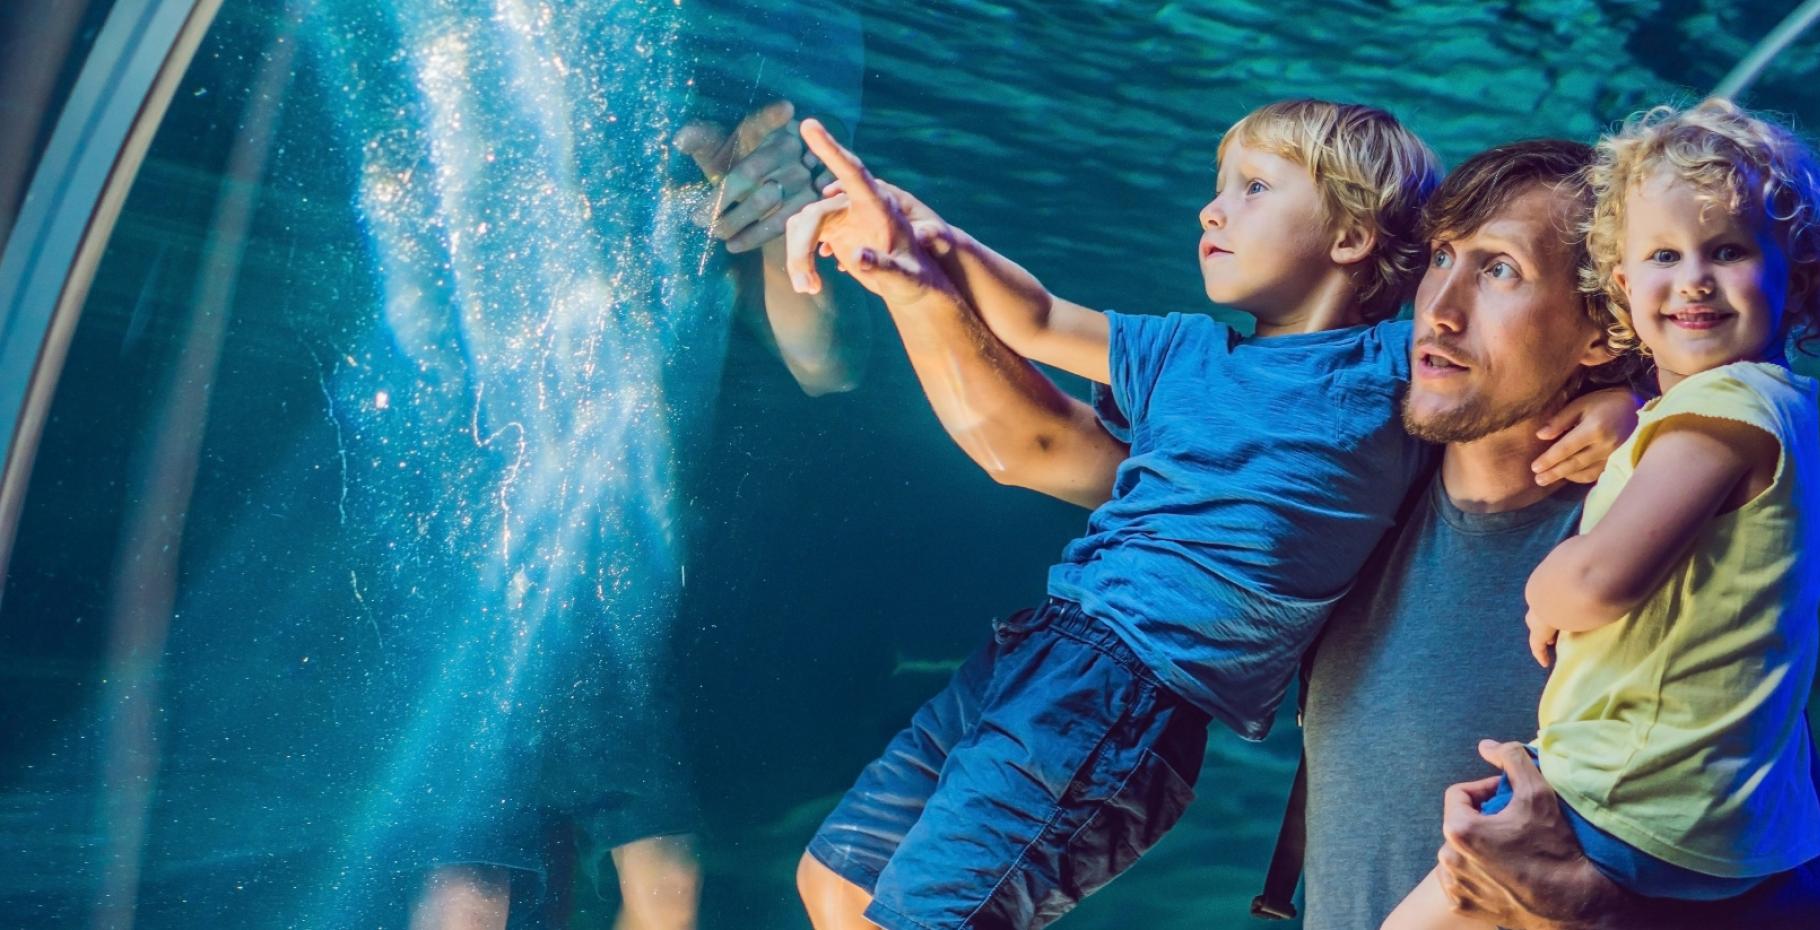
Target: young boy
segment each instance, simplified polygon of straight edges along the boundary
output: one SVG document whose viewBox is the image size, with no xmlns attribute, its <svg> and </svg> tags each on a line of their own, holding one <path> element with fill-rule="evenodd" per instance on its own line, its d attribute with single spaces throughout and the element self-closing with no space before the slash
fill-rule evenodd
<svg viewBox="0 0 1820 930">
<path fill-rule="evenodd" d="M 791 220 L 791 270 L 797 287 L 813 291 L 812 251 L 835 255 L 857 280 L 885 298 L 921 381 L 946 429 L 989 472 L 1099 509 L 1050 573 L 1047 603 L 994 624 L 994 636 L 867 769 L 811 841 L 798 881 L 816 927 L 1042 927 L 1126 868 L 1174 824 L 1192 797 L 1211 717 L 1253 740 L 1264 736 L 1304 650 L 1388 526 L 1430 452 L 1401 429 L 1398 398 L 1409 376 L 1410 324 L 1389 321 L 1411 290 L 1427 253 L 1415 230 L 1439 171 L 1428 149 L 1382 109 L 1294 100 L 1258 109 L 1229 130 L 1221 144 L 1217 196 L 1201 211 L 1200 265 L 1210 300 L 1254 314 L 1258 336 L 1247 340 L 1207 315 L 1132 316 L 1093 311 L 1055 298 L 1025 271 L 948 225 L 907 194 L 877 181 L 810 120 L 804 138 L 840 180 L 835 195 Z M 1096 383 L 1092 411 L 1063 395 L 1025 359 L 1062 368 Z M 1069 426 L 1096 414 L 1111 435 L 1095 445 Z"/>
</svg>

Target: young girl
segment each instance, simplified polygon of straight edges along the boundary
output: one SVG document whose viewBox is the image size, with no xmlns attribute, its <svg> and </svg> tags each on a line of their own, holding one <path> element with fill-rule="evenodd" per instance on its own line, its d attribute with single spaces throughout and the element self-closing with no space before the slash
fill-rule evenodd
<svg viewBox="0 0 1820 930">
<path fill-rule="evenodd" d="M 1813 685 L 1820 628 L 1820 408 L 1815 381 L 1789 372 L 1783 350 L 1791 330 L 1811 332 L 1820 304 L 1820 178 L 1812 155 L 1790 132 L 1715 99 L 1687 110 L 1656 107 L 1602 141 L 1592 178 L 1599 197 L 1587 239 L 1601 288 L 1622 320 L 1615 344 L 1638 347 L 1656 363 L 1662 396 L 1644 407 L 1632 438 L 1613 454 L 1585 506 L 1581 535 L 1556 548 L 1527 585 L 1531 647 L 1545 666 L 1553 643 L 1558 663 L 1542 697 L 1534 754 L 1589 860 L 1611 881 L 1646 898 L 1725 900 L 1820 854 L 1820 816 L 1804 709 Z M 1387 920 L 1385 930 L 1491 926 L 1453 915 L 1433 872 Z M 1492 814 L 1508 799 L 1508 782 L 1482 809 Z"/>
</svg>

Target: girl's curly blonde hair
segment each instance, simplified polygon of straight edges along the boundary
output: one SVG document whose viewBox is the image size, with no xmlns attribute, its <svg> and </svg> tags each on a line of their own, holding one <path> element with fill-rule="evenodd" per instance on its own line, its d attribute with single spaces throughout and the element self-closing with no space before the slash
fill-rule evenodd
<svg viewBox="0 0 1820 930">
<path fill-rule="evenodd" d="M 1440 181 L 1440 164 L 1430 149 L 1386 110 L 1368 106 L 1299 98 L 1269 104 L 1249 113 L 1226 132 L 1218 148 L 1221 159 L 1232 140 L 1292 160 L 1311 172 L 1328 219 L 1354 223 L 1376 235 L 1376 243 L 1356 279 L 1360 314 L 1368 322 L 1393 317 L 1412 295 L 1426 264 L 1429 249 L 1421 231 L 1422 209 Z"/>
<path fill-rule="evenodd" d="M 1705 201 L 1737 215 L 1749 210 L 1762 210 L 1778 232 L 1789 262 L 1790 282 L 1781 335 L 1798 331 L 1803 341 L 1815 335 L 1820 316 L 1820 173 L 1811 150 L 1790 130 L 1744 110 L 1726 99 L 1710 98 L 1688 109 L 1662 105 L 1632 116 L 1619 130 L 1600 139 L 1596 160 L 1587 173 L 1597 199 L 1586 230 L 1591 267 L 1582 271 L 1581 290 L 1591 298 L 1605 298 L 1614 312 L 1610 335 L 1614 351 L 1644 351 L 1630 322 L 1630 307 L 1614 273 L 1622 263 L 1626 196 L 1662 169 L 1692 186 Z"/>
</svg>

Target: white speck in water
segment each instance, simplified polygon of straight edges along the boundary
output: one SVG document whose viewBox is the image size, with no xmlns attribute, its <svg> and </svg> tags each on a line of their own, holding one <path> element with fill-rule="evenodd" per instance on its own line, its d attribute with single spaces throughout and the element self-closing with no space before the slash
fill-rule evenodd
<svg viewBox="0 0 1820 930">
<path fill-rule="evenodd" d="M 525 600 L 530 588 L 530 582 L 524 570 L 520 568 L 510 580 L 508 592 L 511 609 L 520 611 L 523 607 Z"/>
</svg>

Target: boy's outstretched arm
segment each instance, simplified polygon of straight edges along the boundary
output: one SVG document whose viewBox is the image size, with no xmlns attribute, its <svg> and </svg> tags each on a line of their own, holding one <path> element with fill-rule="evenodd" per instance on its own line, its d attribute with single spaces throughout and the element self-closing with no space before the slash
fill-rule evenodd
<svg viewBox="0 0 1820 930">
<path fill-rule="evenodd" d="M 950 246 L 938 255 L 989 328 L 1020 355 L 1104 384 L 1110 383 L 1109 344 L 1109 323 L 1104 313 L 1058 298 L 1048 291 L 1033 274 L 961 230 L 950 226 Z"/>
<path fill-rule="evenodd" d="M 1109 497 L 1116 469 L 1129 450 L 1106 432 L 1088 406 L 1067 394 L 991 332 L 917 236 L 897 199 L 874 181 L 857 158 L 829 138 L 813 120 L 804 122 L 804 136 L 843 185 L 837 196 L 809 206 L 788 222 L 792 254 L 812 254 L 819 246 L 830 252 L 859 283 L 884 298 L 920 382 L 941 423 L 958 445 L 996 480 L 1036 490 L 1084 506 L 1095 506 Z"/>
<path fill-rule="evenodd" d="M 888 196 L 912 225 L 921 241 L 946 271 L 963 300 L 973 307 L 992 332 L 1018 355 L 1103 384 L 1110 381 L 1108 357 L 1109 324 L 1103 313 L 1052 296 L 1034 275 L 957 228 L 952 227 L 910 194 L 873 178 L 855 158 L 851 163 L 874 193 Z M 819 290 L 812 252 L 793 248 L 787 263 L 801 290 Z M 803 123 L 802 134 L 810 149 L 832 169 L 829 156 L 841 147 L 819 124 L 812 120 Z M 847 181 L 836 172 L 837 184 L 829 191 L 845 194 Z"/>
</svg>

